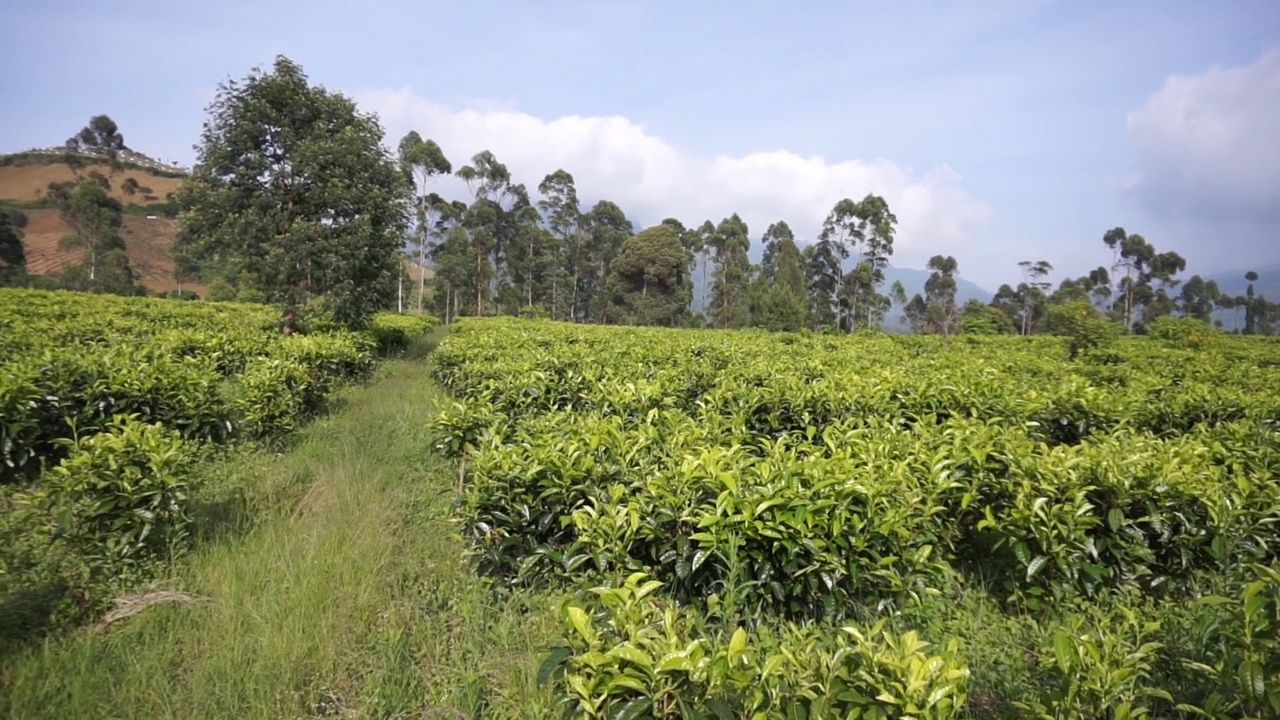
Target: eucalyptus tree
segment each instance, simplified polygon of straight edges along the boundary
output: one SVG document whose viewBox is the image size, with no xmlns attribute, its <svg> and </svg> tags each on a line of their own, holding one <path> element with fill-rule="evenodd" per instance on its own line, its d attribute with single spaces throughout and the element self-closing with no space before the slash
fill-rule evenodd
<svg viewBox="0 0 1280 720">
<path fill-rule="evenodd" d="M 620 207 L 611 201 L 600 199 L 584 217 L 588 240 L 588 272 L 584 278 L 585 302 L 593 322 L 608 323 L 611 313 L 610 304 L 602 291 L 605 280 L 608 276 L 611 263 L 620 251 L 624 242 L 635 234 L 632 224 Z"/>
<path fill-rule="evenodd" d="M 769 226 L 762 239 L 764 247 L 763 258 L 753 284 L 753 306 L 751 310 L 751 323 L 772 330 L 793 331 L 805 326 L 808 309 L 805 276 L 801 252 L 795 242 L 793 233 L 785 222 L 780 221 Z"/>
<path fill-rule="evenodd" d="M 1174 276 L 1186 267 L 1185 260 L 1175 252 L 1158 253 L 1153 246 L 1138 234 L 1129 234 L 1121 227 L 1115 227 L 1104 234 L 1103 241 L 1113 252 L 1113 271 L 1124 273 L 1116 283 L 1123 294 L 1122 305 L 1116 313 L 1124 321 L 1126 332 L 1133 332 L 1135 311 L 1145 304 L 1156 303 L 1153 312 L 1145 313 L 1143 318 L 1148 322 L 1172 307 L 1172 303 L 1164 292 L 1165 288 L 1178 284 Z M 1158 290 L 1152 286 L 1153 281 L 1162 284 Z"/>
<path fill-rule="evenodd" d="M 1021 307 L 1021 335 L 1030 335 L 1032 328 L 1032 321 L 1036 310 L 1046 299 L 1045 292 L 1052 284 L 1043 279 L 1054 270 L 1052 264 L 1045 260 L 1035 261 L 1025 260 L 1017 263 L 1022 270 L 1024 280 L 1019 286 L 1018 291 Z"/>
<path fill-rule="evenodd" d="M 507 167 L 496 159 L 492 152 L 484 150 L 472 156 L 471 163 L 458 169 L 455 175 L 464 180 L 474 197 L 462 222 L 472 242 L 474 264 L 475 315 L 484 315 L 486 296 L 498 288 L 499 280 L 495 275 L 501 267 L 507 244 L 511 239 L 510 226 L 505 216 L 515 203 L 529 202 L 522 186 L 513 185 L 511 175 Z"/>
<path fill-rule="evenodd" d="M 452 174 L 452 166 L 437 143 L 430 139 L 423 139 L 417 131 L 410 131 L 401 140 L 398 146 L 398 156 L 403 169 L 412 181 L 415 192 L 414 201 L 419 272 L 418 312 L 422 311 L 425 292 L 427 261 L 432 243 L 431 234 L 435 219 L 434 213 L 441 206 L 427 190 L 430 181 L 437 176 Z"/>
<path fill-rule="evenodd" d="M 1183 285 L 1179 298 L 1182 312 L 1186 315 L 1208 323 L 1212 321 L 1212 314 L 1217 308 L 1222 294 L 1215 280 L 1205 280 L 1198 274 L 1193 276 Z"/>
<path fill-rule="evenodd" d="M 957 285 L 955 279 L 958 269 L 958 264 L 954 257 L 935 255 L 929 261 L 927 266 L 931 273 L 925 283 L 923 296 L 917 294 L 906 304 L 904 315 L 915 332 L 950 335 L 956 330 L 959 318 L 956 300 Z"/>
<path fill-rule="evenodd" d="M 537 204 L 543 214 L 549 231 L 558 241 L 557 253 L 561 261 L 552 268 L 551 313 L 553 318 L 559 317 L 558 309 L 559 285 L 563 278 L 569 285 L 568 319 L 575 322 L 580 320 L 578 299 L 580 280 L 587 267 L 587 234 L 584 224 L 573 176 L 562 168 L 544 177 L 537 190 L 543 197 Z"/>
<path fill-rule="evenodd" d="M 840 305 L 847 313 L 850 331 L 860 325 L 868 328 L 876 327 L 890 304 L 877 290 L 884 281 L 884 271 L 892 254 L 897 217 L 891 212 L 886 199 L 874 194 L 868 194 L 861 201 L 855 202 L 848 198 L 838 201 L 824 222 L 818 243 L 831 246 L 823 251 L 824 255 L 836 255 L 842 261 L 854 254 L 858 258 L 855 267 L 848 277 L 837 276 L 836 281 L 840 291 Z"/>
<path fill-rule="evenodd" d="M 723 219 L 717 227 L 713 240 L 715 270 L 713 276 L 712 301 L 712 319 L 722 328 L 736 328 L 745 327 L 749 321 L 747 294 L 752 268 L 748 255 L 750 244 L 748 225 L 735 213 L 730 217 Z"/>
<path fill-rule="evenodd" d="M 26 274 L 26 257 L 23 242 L 23 232 L 12 219 L 10 214 L 0 208 L 0 286 L 16 286 L 22 282 Z"/>
</svg>

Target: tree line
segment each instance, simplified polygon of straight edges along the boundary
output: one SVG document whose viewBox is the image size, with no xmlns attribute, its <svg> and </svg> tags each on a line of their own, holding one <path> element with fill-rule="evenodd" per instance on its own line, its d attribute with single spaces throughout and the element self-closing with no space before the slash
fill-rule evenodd
<svg viewBox="0 0 1280 720">
<path fill-rule="evenodd" d="M 437 143 L 411 130 L 389 151 L 377 117 L 361 112 L 350 99 L 310 82 L 300 66 L 281 55 L 272 67 L 220 85 L 198 145 L 198 163 L 174 200 L 182 227 L 173 251 L 178 282 L 200 278 L 217 298 L 278 303 L 290 320 L 313 314 L 356 326 L 380 309 L 407 307 L 452 321 L 461 316 L 506 314 L 545 317 L 572 322 L 847 332 L 881 327 L 887 318 L 901 320 L 913 333 L 1055 333 L 1054 308 L 1082 303 L 1089 311 L 1139 333 L 1161 316 L 1184 315 L 1210 322 L 1215 311 L 1244 312 L 1243 332 L 1266 335 L 1280 328 L 1280 307 L 1253 293 L 1232 297 L 1198 275 L 1181 280 L 1187 262 L 1175 252 L 1160 252 L 1140 235 L 1114 227 L 1102 237 L 1113 263 L 1051 286 L 1052 264 L 1043 260 L 1022 260 L 1020 282 L 1001 285 L 991 302 L 956 303 L 959 263 L 953 256 L 932 256 L 923 292 L 909 297 L 900 282 L 887 284 L 885 272 L 893 255 L 897 221 L 886 199 L 874 193 L 836 201 L 813 241 L 802 245 L 785 219 L 772 223 L 760 234 L 761 260 L 751 262 L 752 231 L 737 213 L 691 225 L 672 217 L 643 230 L 614 202 L 604 198 L 586 207 L 571 173 L 561 168 L 542 177 L 533 194 L 491 151 L 483 150 L 456 167 Z M 61 191 L 76 240 L 88 250 L 88 279 L 96 278 L 97 247 L 112 249 L 109 214 L 93 215 L 104 201 L 88 182 Z M 86 146 L 124 147 L 118 128 L 101 115 L 72 140 Z M 468 187 L 465 198 L 445 198 L 433 188 L 443 176 L 457 177 Z M 416 265 L 415 280 L 407 278 L 406 264 Z"/>
</svg>

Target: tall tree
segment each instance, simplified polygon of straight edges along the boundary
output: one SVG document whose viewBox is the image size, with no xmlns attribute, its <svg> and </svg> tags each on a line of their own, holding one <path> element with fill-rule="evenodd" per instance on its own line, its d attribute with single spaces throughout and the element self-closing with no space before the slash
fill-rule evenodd
<svg viewBox="0 0 1280 720">
<path fill-rule="evenodd" d="M 723 328 L 744 328 L 749 322 L 747 299 L 748 286 L 751 278 L 751 265 L 748 255 L 750 247 L 749 231 L 745 222 L 735 213 L 730 217 L 726 218 L 717 226 L 713 241 L 715 270 L 713 276 L 712 301 L 712 316 L 716 324 Z"/>
<path fill-rule="evenodd" d="M 269 72 L 256 68 L 245 80 L 223 82 L 209 110 L 194 171 L 179 193 L 184 228 L 214 257 L 233 267 L 244 283 L 283 308 L 288 333 L 299 311 L 313 306 L 352 327 L 363 325 L 376 310 L 393 305 L 412 189 L 399 166 L 382 146 L 383 132 L 375 116 L 360 113 L 352 99 L 310 84 L 301 67 L 280 55 Z"/>
<path fill-rule="evenodd" d="M 1197 273 L 1183 285 L 1180 297 L 1182 313 L 1207 323 L 1211 322 L 1213 312 L 1217 309 L 1221 293 L 1215 280 L 1204 281 Z"/>
<path fill-rule="evenodd" d="M 1043 279 L 1053 270 L 1052 264 L 1045 260 L 1035 261 L 1024 260 L 1018 263 L 1025 280 L 1020 284 L 1018 292 L 1021 306 L 1021 334 L 1026 335 L 1031 334 L 1032 322 L 1037 307 L 1043 303 L 1045 298 L 1045 292 L 1051 285 Z"/>
<path fill-rule="evenodd" d="M 847 258 L 847 250 L 843 250 L 839 244 L 828 239 L 820 239 L 813 244 L 806 247 L 802 253 L 802 257 L 809 303 L 809 326 L 813 329 L 836 326 L 838 319 L 836 311 L 835 300 L 842 278 L 841 264 L 842 256 Z"/>
<path fill-rule="evenodd" d="M 839 201 L 825 220 L 819 239 L 819 244 L 827 244 L 831 247 L 822 251 L 822 255 L 839 256 L 842 260 L 852 254 L 859 255 L 854 270 L 847 275 L 836 277 L 840 293 L 840 305 L 846 314 L 847 327 L 851 332 L 859 326 L 876 327 L 891 303 L 890 299 L 877 293 L 884 280 L 884 271 L 893 252 L 894 237 L 897 220 L 883 197 L 868 193 L 861 201 L 855 202 L 848 198 Z"/>
<path fill-rule="evenodd" d="M 695 255 L 694 264 L 700 268 L 700 296 L 698 300 L 698 311 L 702 316 L 705 322 L 709 322 L 710 318 L 708 294 L 710 290 L 707 274 L 712 262 L 716 232 L 716 227 L 710 220 L 706 221 L 694 231 L 696 235 L 693 244 L 695 248 Z"/>
<path fill-rule="evenodd" d="M 957 283 L 955 279 L 958 269 L 958 264 L 954 257 L 935 255 L 929 261 L 927 266 L 931 273 L 925 283 L 925 293 L 923 297 L 918 294 L 914 296 L 905 309 L 904 314 L 914 331 L 935 334 L 951 335 L 956 331 L 959 318 L 956 302 Z"/>
<path fill-rule="evenodd" d="M 557 250 L 564 260 L 554 267 L 552 275 L 552 318 L 559 317 L 557 311 L 560 279 L 567 275 L 568 291 L 567 315 L 569 320 L 576 322 L 580 321 L 579 293 L 580 280 L 587 268 L 588 253 L 587 238 L 573 176 L 562 168 L 544 177 L 537 189 L 544 198 L 538 202 L 550 232 L 558 241 Z"/>
<path fill-rule="evenodd" d="M 440 205 L 432 200 L 433 193 L 426 191 L 433 177 L 452 173 L 452 166 L 437 143 L 430 139 L 424 139 L 415 131 L 410 131 L 401 140 L 398 146 L 399 161 L 413 184 L 415 192 L 415 215 L 419 284 L 417 311 L 422 312 L 426 283 L 427 260 L 432 243 L 431 233 L 435 218 L 432 214 Z"/>
<path fill-rule="evenodd" d="M 785 222 L 780 221 L 771 225 L 763 236 L 764 256 L 755 280 L 753 291 L 752 324 L 776 331 L 793 331 L 805 326 L 808 307 L 805 277 L 801 252 L 795 242 L 793 234 Z"/>
<path fill-rule="evenodd" d="M 1244 297 L 1243 305 L 1245 312 L 1244 334 L 1251 335 L 1257 334 L 1259 322 L 1258 304 L 1256 303 L 1254 283 L 1259 280 L 1259 274 L 1254 271 L 1248 271 L 1244 277 L 1248 283 Z"/>
<path fill-rule="evenodd" d="M 530 203 L 523 185 L 513 184 L 509 169 L 495 158 L 492 152 L 485 150 L 473 156 L 470 163 L 457 171 L 456 176 L 464 180 L 472 192 L 474 198 L 463 221 L 473 244 L 475 267 L 474 289 L 476 293 L 475 315 L 483 315 L 485 311 L 485 298 L 491 293 L 500 292 L 509 279 L 509 269 L 505 266 L 506 254 L 517 233 L 518 224 L 517 211 Z"/>
<path fill-rule="evenodd" d="M 1122 304 L 1116 313 L 1124 321 L 1126 332 L 1133 332 L 1137 311 L 1144 305 L 1153 305 L 1152 311 L 1144 314 L 1146 322 L 1172 309 L 1173 303 L 1164 292 L 1165 288 L 1177 285 L 1174 276 L 1185 268 L 1185 260 L 1175 252 L 1157 253 L 1154 247 L 1139 234 L 1129 234 L 1120 226 L 1106 232 L 1103 239 L 1105 244 L 1113 250 L 1113 271 L 1123 271 L 1123 276 L 1118 281 L 1119 289 L 1123 293 Z M 1159 282 L 1162 286 L 1157 289 L 1152 286 L 1153 281 Z"/>
<path fill-rule="evenodd" d="M 613 307 L 612 315 L 623 322 L 632 324 L 670 326 L 678 325 L 688 314 L 692 297 L 688 254 L 676 228 L 666 223 L 642 231 L 624 242 L 617 257 L 613 259 L 606 283 L 606 289 Z"/>
<path fill-rule="evenodd" d="M 633 225 L 619 206 L 609 200 L 599 200 L 583 218 L 588 236 L 589 258 L 589 272 L 584 278 L 585 302 L 593 322 L 609 323 L 612 308 L 603 292 L 604 281 L 608 276 L 611 263 L 620 251 L 623 243 L 634 234 Z"/>
</svg>

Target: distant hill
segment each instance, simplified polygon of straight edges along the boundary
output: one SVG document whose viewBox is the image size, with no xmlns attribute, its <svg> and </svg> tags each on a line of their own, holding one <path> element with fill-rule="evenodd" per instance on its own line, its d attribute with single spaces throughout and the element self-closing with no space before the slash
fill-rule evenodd
<svg viewBox="0 0 1280 720">
<path fill-rule="evenodd" d="M 1259 280 L 1254 283 L 1255 293 L 1273 301 L 1280 301 L 1280 263 L 1251 269 L 1259 274 Z M 1220 290 L 1234 296 L 1244 294 L 1249 283 L 1245 280 L 1246 268 L 1215 273 L 1206 277 L 1217 282 Z"/>
<path fill-rule="evenodd" d="M 885 272 L 887 286 L 891 286 L 894 281 L 901 281 L 909 298 L 918 293 L 923 295 L 925 283 L 931 273 L 926 270 L 908 268 L 888 267 Z M 961 275 L 956 277 L 957 287 L 957 303 L 962 305 L 970 299 L 976 299 L 984 303 L 989 303 L 993 297 L 992 292 L 969 281 Z"/>
</svg>

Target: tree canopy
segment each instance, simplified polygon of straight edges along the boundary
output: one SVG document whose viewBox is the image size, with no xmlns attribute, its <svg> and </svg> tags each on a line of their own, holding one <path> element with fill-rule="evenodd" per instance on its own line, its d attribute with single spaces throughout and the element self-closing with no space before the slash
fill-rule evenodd
<svg viewBox="0 0 1280 720">
<path fill-rule="evenodd" d="M 403 169 L 382 146 L 383 130 L 375 117 L 361 113 L 351 99 L 311 83 L 298 65 L 281 55 L 268 72 L 258 68 L 242 80 L 230 80 L 220 85 L 198 146 L 198 163 L 179 194 L 183 225 L 201 258 L 224 265 L 242 286 L 260 292 L 268 301 L 282 306 L 287 317 L 311 309 L 352 327 L 363 325 L 372 313 L 394 301 L 412 191 Z"/>
</svg>

